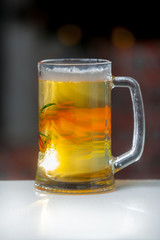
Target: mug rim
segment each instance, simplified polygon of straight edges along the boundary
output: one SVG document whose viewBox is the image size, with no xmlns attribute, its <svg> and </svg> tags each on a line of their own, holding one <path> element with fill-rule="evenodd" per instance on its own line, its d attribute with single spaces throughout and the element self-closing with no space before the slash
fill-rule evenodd
<svg viewBox="0 0 160 240">
<path fill-rule="evenodd" d="M 60 59 L 57 58 L 53 59 L 48 59 L 40 60 L 38 63 L 38 65 L 56 66 L 82 66 L 86 65 L 84 66 L 89 66 L 104 65 L 111 64 L 111 62 L 110 60 L 95 58 L 58 58 Z"/>
</svg>

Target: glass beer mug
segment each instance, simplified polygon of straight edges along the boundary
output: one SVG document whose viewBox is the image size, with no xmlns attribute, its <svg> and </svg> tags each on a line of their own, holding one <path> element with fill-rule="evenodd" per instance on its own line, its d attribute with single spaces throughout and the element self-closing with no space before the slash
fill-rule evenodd
<svg viewBox="0 0 160 240">
<path fill-rule="evenodd" d="M 140 89 L 138 84 L 133 78 L 127 77 L 113 77 L 111 70 L 111 62 L 107 60 L 97 59 L 52 59 L 38 62 L 39 84 L 39 149 L 37 171 L 35 181 L 35 188 L 39 190 L 55 193 L 78 194 L 84 194 L 106 192 L 114 189 L 114 175 L 116 172 L 138 160 L 141 156 L 143 151 L 145 134 L 145 125 L 143 104 Z M 130 90 L 133 106 L 134 126 L 132 148 L 121 156 L 113 157 L 111 150 L 111 90 L 115 87 L 126 87 Z"/>
</svg>

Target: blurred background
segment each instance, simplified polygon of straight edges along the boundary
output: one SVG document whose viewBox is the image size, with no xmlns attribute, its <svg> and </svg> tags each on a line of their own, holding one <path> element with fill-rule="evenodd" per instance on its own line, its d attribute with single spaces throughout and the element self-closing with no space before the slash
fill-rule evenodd
<svg viewBox="0 0 160 240">
<path fill-rule="evenodd" d="M 141 87 L 144 102 L 146 121 L 146 139 L 144 153 L 140 161 L 132 165 L 120 172 L 116 174 L 116 178 L 132 178 L 144 179 L 153 178 L 160 179 L 160 60 L 160 33 L 158 9 L 158 4 L 150 6 L 150 2 L 143 4 L 121 2 L 119 3 L 105 1 L 101 2 L 88 3 L 80 1 L 70 3 L 69 1 L 61 2 L 45 0 L 1 0 L 0 5 L 0 74 L 0 177 L 1 180 L 10 179 L 34 179 L 36 168 L 38 152 L 38 93 L 37 62 L 40 60 L 50 58 L 90 57 L 95 58 L 104 58 L 112 61 L 112 71 L 114 76 L 129 76 L 135 78 L 139 83 Z M 119 155 L 130 149 L 132 140 L 133 128 L 133 122 L 132 105 L 128 89 L 119 89 L 117 88 L 112 91 L 112 154 L 115 156 Z"/>
</svg>

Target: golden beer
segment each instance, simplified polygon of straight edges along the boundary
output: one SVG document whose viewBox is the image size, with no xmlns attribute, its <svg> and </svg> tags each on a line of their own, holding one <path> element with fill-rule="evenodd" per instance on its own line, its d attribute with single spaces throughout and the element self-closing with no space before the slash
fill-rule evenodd
<svg viewBox="0 0 160 240">
<path fill-rule="evenodd" d="M 40 80 L 39 81 L 39 150 L 38 167 L 36 179 L 38 181 L 44 181 L 48 183 L 57 182 L 66 182 L 70 183 L 77 182 L 93 181 L 112 175 L 109 162 L 111 155 L 111 130 L 110 85 L 109 81 L 72 81 L 74 82 L 68 81 L 59 82 L 48 80 Z"/>
</svg>

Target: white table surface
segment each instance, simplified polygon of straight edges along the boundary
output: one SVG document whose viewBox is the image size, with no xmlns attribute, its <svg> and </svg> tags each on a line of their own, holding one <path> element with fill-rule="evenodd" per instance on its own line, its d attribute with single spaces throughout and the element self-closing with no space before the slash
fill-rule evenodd
<svg viewBox="0 0 160 240">
<path fill-rule="evenodd" d="M 84 239 L 89 240 L 94 239 L 98 240 L 111 239 L 150 239 L 148 240 L 160 239 L 160 180 L 117 180 L 116 185 L 117 189 L 113 192 L 103 194 L 91 195 L 66 195 L 46 194 L 37 192 L 34 188 L 34 181 L 0 181 L 0 240 L 16 239 L 17 240 L 29 239 L 40 240 L 56 239 L 79 240 Z"/>
</svg>

